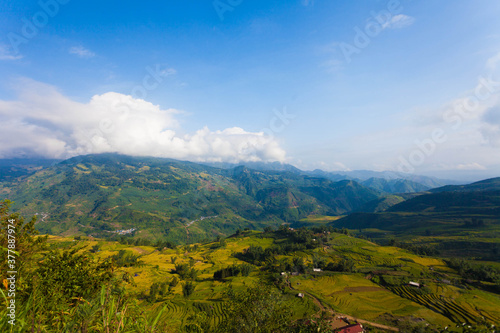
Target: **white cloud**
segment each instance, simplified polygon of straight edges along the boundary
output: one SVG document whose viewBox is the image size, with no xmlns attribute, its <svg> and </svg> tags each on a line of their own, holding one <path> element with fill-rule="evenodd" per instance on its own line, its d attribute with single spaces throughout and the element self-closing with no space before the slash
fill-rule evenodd
<svg viewBox="0 0 500 333">
<path fill-rule="evenodd" d="M 20 55 L 16 55 L 12 54 L 8 46 L 0 44 L 0 60 L 17 60 L 22 58 L 22 56 Z"/>
<path fill-rule="evenodd" d="M 455 168 L 455 169 L 460 170 L 486 170 L 487 168 L 483 166 L 478 163 L 474 162 L 475 163 L 461 164 L 457 165 Z M 452 169 L 451 167 L 450 169 Z"/>
<path fill-rule="evenodd" d="M 160 76 L 164 77 L 174 75 L 178 72 L 175 69 L 171 68 L 167 68 L 159 72 Z"/>
<path fill-rule="evenodd" d="M 489 71 L 491 72 L 495 72 L 497 69 L 498 65 L 500 62 L 500 52 L 495 55 L 487 60 L 486 66 Z"/>
<path fill-rule="evenodd" d="M 96 54 L 93 52 L 87 49 L 82 46 L 74 46 L 76 47 L 72 47 L 69 49 L 69 53 L 72 54 L 76 55 L 82 58 L 91 58 L 95 56 Z"/>
<path fill-rule="evenodd" d="M 7 157 L 19 155 L 38 155 L 55 158 L 64 158 L 72 156 L 93 153 L 116 152 L 131 155 L 166 157 L 196 161 L 225 161 L 229 162 L 250 161 L 285 161 L 285 152 L 274 139 L 261 132 L 248 132 L 241 128 L 235 127 L 211 132 L 206 126 L 190 135 L 180 135 L 175 131 L 180 127 L 175 118 L 179 111 L 172 109 L 162 109 L 158 106 L 144 100 L 113 92 L 93 96 L 88 103 L 76 102 L 63 95 L 51 86 L 30 80 L 24 79 L 20 85 L 19 97 L 17 101 L 0 101 L 0 157 Z"/>
<path fill-rule="evenodd" d="M 500 104 L 491 108 L 484 113 L 481 119 L 482 121 L 481 127 L 480 129 L 481 133 L 487 144 L 489 144 L 493 146 L 500 147 Z"/>
<path fill-rule="evenodd" d="M 407 27 L 411 25 L 416 21 L 413 17 L 402 14 L 397 15 L 393 16 L 381 26 L 385 29 L 399 29 Z"/>
<path fill-rule="evenodd" d="M 302 5 L 308 7 L 306 6 L 314 5 L 314 0 L 303 0 L 301 1 Z"/>
</svg>

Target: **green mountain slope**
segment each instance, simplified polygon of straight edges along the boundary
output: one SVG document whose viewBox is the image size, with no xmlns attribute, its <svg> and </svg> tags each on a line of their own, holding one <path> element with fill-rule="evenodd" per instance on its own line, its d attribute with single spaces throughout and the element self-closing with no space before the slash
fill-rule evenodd
<svg viewBox="0 0 500 333">
<path fill-rule="evenodd" d="M 391 193 L 410 193 L 426 191 L 430 189 L 431 187 L 409 180 L 403 179 L 389 179 L 389 180 L 381 178 L 370 178 L 361 182 L 362 185 L 382 192 Z"/>
<path fill-rule="evenodd" d="M 37 226 L 42 231 L 57 234 L 83 234 L 103 237 L 113 235 L 119 230 L 135 228 L 140 237 L 163 237 L 184 242 L 233 233 L 238 228 L 260 228 L 285 222 L 292 222 L 311 214 L 328 215 L 345 214 L 378 197 L 377 192 L 366 188 L 353 181 L 332 182 L 328 180 L 309 177 L 290 172 L 268 171 L 255 171 L 242 166 L 231 169 L 221 169 L 189 162 L 183 162 L 169 159 L 134 157 L 112 154 L 103 154 L 76 157 L 37 172 L 30 176 L 11 183 L 3 183 L 1 196 L 15 202 L 14 208 L 25 215 L 40 214 L 40 219 Z"/>
<path fill-rule="evenodd" d="M 434 193 L 430 193 L 419 195 L 391 207 L 386 212 L 378 213 L 356 213 L 333 222 L 334 226 L 362 230 L 363 235 L 386 242 L 391 238 L 429 248 L 446 256 L 460 256 L 478 259 L 500 261 L 500 188 L 497 178 L 462 186 L 448 186 L 440 189 Z"/>
<path fill-rule="evenodd" d="M 496 177 L 498 178 L 493 178 L 480 181 L 465 185 L 450 185 L 437 188 L 430 190 L 430 192 L 438 193 L 439 192 L 456 192 L 479 191 L 500 191 L 500 177 Z"/>
</svg>

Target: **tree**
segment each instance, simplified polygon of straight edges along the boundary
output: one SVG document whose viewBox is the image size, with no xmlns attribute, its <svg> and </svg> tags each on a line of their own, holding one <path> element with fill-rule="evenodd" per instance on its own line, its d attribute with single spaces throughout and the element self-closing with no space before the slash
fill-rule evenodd
<svg viewBox="0 0 500 333">
<path fill-rule="evenodd" d="M 236 332 L 240 333 L 261 332 L 289 332 L 288 327 L 292 317 L 293 311 L 286 303 L 283 294 L 277 290 L 266 284 L 263 283 L 258 285 L 235 292 L 231 289 L 226 293 L 230 300 L 226 304 L 226 311 L 227 315 L 217 328 L 215 332 Z"/>
<path fill-rule="evenodd" d="M 336 263 L 336 264 L 331 262 L 327 265 L 326 270 L 332 271 L 345 272 L 353 272 L 355 269 L 355 261 L 349 258 L 345 258 L 340 261 L 341 262 Z"/>
<path fill-rule="evenodd" d="M 85 253 L 79 253 L 79 249 L 61 251 L 50 251 L 44 254 L 44 257 L 35 272 L 40 284 L 38 288 L 43 295 L 55 295 L 60 292 L 62 298 L 69 300 L 75 297 L 87 297 L 100 290 L 101 286 L 106 282 L 110 281 L 113 276 L 113 267 L 111 261 L 101 261 L 93 258 Z"/>
<path fill-rule="evenodd" d="M 171 281 L 169 285 L 172 287 L 173 287 L 177 286 L 179 282 L 178 278 L 174 276 Z"/>
<path fill-rule="evenodd" d="M 195 289 L 195 284 L 189 281 L 185 283 L 184 283 L 182 287 L 183 291 L 183 296 L 187 298 L 188 297 L 193 293 Z"/>
<path fill-rule="evenodd" d="M 240 264 L 240 268 L 242 276 L 248 276 L 253 270 L 253 266 L 245 263 L 241 265 Z"/>
<path fill-rule="evenodd" d="M 295 271 L 299 273 L 303 273 L 305 270 L 305 266 L 304 261 L 302 257 L 294 257 L 293 260 L 293 264 Z"/>
<path fill-rule="evenodd" d="M 97 244 L 93 246 L 92 247 L 90 250 L 91 253 L 95 253 L 99 252 L 100 246 Z"/>
</svg>

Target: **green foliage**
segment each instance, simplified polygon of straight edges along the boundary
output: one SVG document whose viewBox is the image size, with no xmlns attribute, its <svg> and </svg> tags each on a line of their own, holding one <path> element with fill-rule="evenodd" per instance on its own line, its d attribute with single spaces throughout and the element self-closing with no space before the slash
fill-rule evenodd
<svg viewBox="0 0 500 333">
<path fill-rule="evenodd" d="M 174 287 L 178 285 L 179 281 L 179 279 L 175 276 L 174 276 L 169 284 L 169 286 Z"/>
<path fill-rule="evenodd" d="M 490 265 L 480 264 L 475 264 L 463 259 L 452 258 L 445 261 L 449 266 L 455 268 L 463 278 L 472 280 L 492 282 L 496 284 L 498 290 L 500 291 L 500 270 L 496 269 Z"/>
<path fill-rule="evenodd" d="M 343 258 L 337 263 L 329 263 L 325 269 L 330 271 L 345 272 L 354 272 L 355 270 L 355 261 L 350 258 Z"/>
<path fill-rule="evenodd" d="M 50 295 L 67 301 L 74 297 L 87 297 L 100 289 L 102 284 L 109 281 L 112 277 L 112 265 L 110 261 L 103 262 L 95 259 L 84 253 L 78 253 L 80 249 L 73 249 L 60 252 L 56 251 L 51 251 L 44 253 L 44 257 L 35 272 L 35 277 L 39 284 L 37 287 L 38 291 L 45 295 Z"/>
<path fill-rule="evenodd" d="M 326 263 L 326 259 L 325 258 L 320 256 L 316 254 L 314 254 L 312 259 L 314 268 L 316 268 L 325 269 L 327 265 Z"/>
<path fill-rule="evenodd" d="M 31 295 L 29 299 L 19 304 L 19 308 L 17 312 L 16 332 L 56 332 L 60 333 L 87 332 L 135 332 L 156 333 L 165 332 L 168 328 L 167 324 L 159 322 L 159 315 L 163 314 L 164 308 L 157 311 L 145 312 L 136 300 L 116 293 L 111 286 L 103 285 L 101 289 L 88 300 L 81 298 L 75 299 L 72 304 L 60 303 L 56 311 L 49 312 L 46 307 L 47 298 L 43 295 Z M 0 324 L 0 332 L 11 332 L 11 325 L 4 319 Z"/>
<path fill-rule="evenodd" d="M 249 275 L 253 270 L 253 266 L 245 263 L 239 266 L 242 276 L 249 276 Z"/>
<path fill-rule="evenodd" d="M 288 329 L 292 315 L 292 310 L 286 302 L 282 293 L 264 283 L 257 286 L 245 288 L 239 291 L 234 291 L 230 289 L 228 293 L 229 300 L 226 306 L 227 317 L 216 329 L 217 332 L 239 332 L 243 333 L 258 332 L 289 332 Z"/>
<path fill-rule="evenodd" d="M 92 247 L 90 250 L 91 253 L 95 253 L 99 252 L 100 246 L 97 244 L 93 246 Z"/>
<path fill-rule="evenodd" d="M 402 242 L 395 241 L 390 243 L 392 246 L 396 246 L 407 250 L 411 252 L 419 255 L 434 256 L 439 255 L 439 250 L 432 246 L 426 245 L 420 245 Z"/>
<path fill-rule="evenodd" d="M 195 289 L 195 285 L 193 282 L 189 281 L 182 285 L 182 289 L 184 297 L 188 297 L 192 295 Z"/>
<path fill-rule="evenodd" d="M 143 262 L 139 260 L 139 256 L 138 255 L 134 255 L 131 251 L 124 250 L 120 250 L 117 254 L 111 257 L 114 261 L 117 267 L 128 267 L 139 266 L 143 264 Z"/>
<path fill-rule="evenodd" d="M 198 277 L 198 272 L 199 271 L 194 268 L 190 268 L 190 265 L 186 264 L 176 264 L 174 269 L 171 272 L 179 275 L 181 279 L 185 280 L 186 279 L 190 279 L 194 280 Z"/>
<path fill-rule="evenodd" d="M 152 284 L 150 288 L 149 295 L 147 296 L 147 300 L 151 303 L 155 302 L 157 300 L 157 296 L 165 296 L 167 293 L 167 283 L 165 282 L 156 282 Z"/>
<path fill-rule="evenodd" d="M 237 265 L 233 265 L 228 267 L 220 269 L 215 272 L 214 271 L 213 278 L 216 280 L 222 280 L 226 278 L 226 277 L 237 276 L 241 271 L 241 267 Z"/>
</svg>

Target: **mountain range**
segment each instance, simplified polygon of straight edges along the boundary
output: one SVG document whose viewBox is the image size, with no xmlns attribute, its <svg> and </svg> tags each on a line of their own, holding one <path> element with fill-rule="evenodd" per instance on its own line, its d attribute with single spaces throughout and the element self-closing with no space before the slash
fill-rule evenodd
<svg viewBox="0 0 500 333">
<path fill-rule="evenodd" d="M 15 201 L 13 207 L 25 216 L 40 214 L 40 220 L 36 226 L 44 232 L 56 234 L 84 234 L 96 236 L 105 236 L 120 230 L 134 228 L 144 237 L 165 237 L 180 241 L 184 241 L 229 234 L 240 228 L 258 228 L 297 220 L 312 214 L 325 215 L 341 215 L 359 209 L 368 202 L 379 198 L 380 193 L 351 180 L 332 181 L 327 179 L 307 176 L 292 172 L 252 170 L 245 166 L 223 169 L 194 163 L 158 158 L 133 157 L 114 154 L 80 156 L 69 159 L 9 182 L 1 182 L 1 196 Z"/>
<path fill-rule="evenodd" d="M 128 156 L 116 154 L 96 154 L 76 157 L 64 161 L 16 160 L 3 161 L 0 165 L 0 197 L 14 201 L 13 208 L 25 216 L 39 214 L 38 229 L 46 233 L 69 235 L 115 236 L 121 231 L 134 229 L 134 234 L 141 237 L 164 238 L 181 242 L 193 242 L 202 239 L 228 235 L 242 228 L 256 229 L 299 221 L 312 216 L 349 216 L 336 222 L 337 226 L 353 228 L 367 228 L 365 217 L 376 224 L 383 214 L 400 214 L 419 211 L 458 211 L 435 203 L 451 203 L 461 198 L 460 204 L 467 212 L 472 211 L 468 204 L 477 206 L 478 202 L 470 202 L 474 196 L 468 194 L 473 190 L 498 190 L 498 179 L 466 185 L 448 185 L 441 187 L 446 181 L 423 176 L 404 175 L 388 172 L 353 171 L 335 174 L 318 170 L 302 171 L 290 165 L 278 163 L 214 164 L 208 165 L 162 158 Z M 491 208 L 477 207 L 481 214 Z"/>
</svg>

